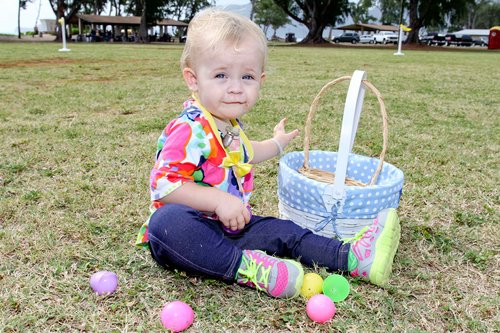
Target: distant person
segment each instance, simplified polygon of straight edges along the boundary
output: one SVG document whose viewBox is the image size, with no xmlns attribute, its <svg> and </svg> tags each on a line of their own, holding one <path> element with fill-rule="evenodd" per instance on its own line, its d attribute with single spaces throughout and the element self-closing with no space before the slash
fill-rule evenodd
<svg viewBox="0 0 500 333">
<path fill-rule="evenodd" d="M 267 42 L 262 30 L 250 20 L 237 14 L 209 9 L 197 14 L 189 25 L 187 40 L 181 59 L 182 75 L 193 96 L 184 103 L 183 112 L 166 126 L 158 140 L 156 161 L 150 175 L 151 205 L 152 216 L 141 228 L 136 244 L 150 249 L 153 258 L 163 267 L 184 270 L 190 273 L 216 278 L 265 291 L 273 297 L 290 298 L 299 295 L 303 280 L 303 264 L 324 266 L 330 270 L 349 272 L 380 286 L 386 283 L 391 272 L 393 259 L 399 243 L 400 231 L 399 221 L 394 209 L 382 211 L 367 230 L 360 234 L 350 243 L 317 235 L 288 220 L 253 215 L 249 200 L 254 188 L 253 165 L 279 156 L 290 142 L 299 134 L 298 130 L 287 132 L 285 128 L 286 119 L 282 119 L 274 128 L 274 136 L 264 141 L 251 141 L 246 136 L 241 118 L 250 111 L 258 99 L 260 90 L 266 76 Z M 297 260 L 282 259 L 275 256 L 293 258 Z"/>
<path fill-rule="evenodd" d="M 171 38 L 172 38 L 170 34 L 166 32 L 162 35 L 164 36 L 162 37 L 164 42 L 171 42 Z"/>
</svg>

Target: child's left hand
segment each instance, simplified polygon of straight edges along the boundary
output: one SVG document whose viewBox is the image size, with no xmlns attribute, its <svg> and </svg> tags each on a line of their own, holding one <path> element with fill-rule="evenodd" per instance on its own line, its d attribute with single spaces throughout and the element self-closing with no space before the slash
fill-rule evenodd
<svg viewBox="0 0 500 333">
<path fill-rule="evenodd" d="M 260 141 L 252 141 L 253 151 L 254 149 L 254 156 L 251 162 L 252 164 L 256 164 L 270 159 L 280 155 L 288 145 L 300 132 L 296 129 L 287 133 L 285 130 L 286 120 L 288 119 L 284 118 L 274 127 L 273 138 L 268 140 Z"/>
<path fill-rule="evenodd" d="M 285 130 L 285 126 L 287 121 L 287 118 L 283 118 L 274 128 L 273 132 L 273 136 L 275 140 L 277 140 L 283 149 L 287 147 L 290 142 L 297 136 L 299 135 L 299 130 L 297 129 L 287 133 Z"/>
</svg>

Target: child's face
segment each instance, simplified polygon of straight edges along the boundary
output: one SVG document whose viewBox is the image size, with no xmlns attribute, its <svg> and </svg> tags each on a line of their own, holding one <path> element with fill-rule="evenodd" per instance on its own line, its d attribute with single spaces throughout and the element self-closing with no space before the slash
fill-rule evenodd
<svg viewBox="0 0 500 333">
<path fill-rule="evenodd" d="M 226 120 L 238 118 L 250 111 L 258 99 L 260 88 L 265 76 L 263 69 L 263 56 L 256 41 L 248 38 L 238 44 L 236 49 L 233 43 L 224 42 L 223 47 L 197 55 L 192 68 L 185 68 L 183 74 L 189 88 L 196 93 L 201 103 L 213 116 L 222 120 Z"/>
</svg>

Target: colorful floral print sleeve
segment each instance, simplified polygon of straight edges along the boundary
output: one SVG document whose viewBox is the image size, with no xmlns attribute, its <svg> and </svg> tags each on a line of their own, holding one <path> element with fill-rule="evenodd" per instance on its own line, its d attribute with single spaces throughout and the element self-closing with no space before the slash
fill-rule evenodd
<svg viewBox="0 0 500 333">
<path fill-rule="evenodd" d="M 163 131 L 158 140 L 156 160 L 150 176 L 150 187 L 152 203 L 150 207 L 151 214 L 164 204 L 159 200 L 187 182 L 194 182 L 199 185 L 215 187 L 241 198 L 247 205 L 253 188 L 253 171 L 249 163 L 253 157 L 252 146 L 241 129 L 239 122 L 234 121 L 232 125 L 240 130 L 241 144 L 234 150 L 225 149 L 222 144 L 221 135 L 216 126 L 212 116 L 204 108 L 194 105 L 194 100 L 189 100 L 184 103 L 184 109 L 180 116 L 169 123 Z M 143 247 L 148 247 L 148 219 L 141 228 L 137 238 L 136 245 Z M 209 215 L 212 219 L 217 220 L 217 216 Z"/>
</svg>

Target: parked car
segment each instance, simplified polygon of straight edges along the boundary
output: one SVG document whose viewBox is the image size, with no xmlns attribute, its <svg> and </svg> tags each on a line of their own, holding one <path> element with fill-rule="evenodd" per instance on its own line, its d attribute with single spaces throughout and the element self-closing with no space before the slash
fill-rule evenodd
<svg viewBox="0 0 500 333">
<path fill-rule="evenodd" d="M 473 41 L 471 36 L 469 35 L 446 34 L 445 37 L 445 46 L 453 46 L 451 45 L 458 46 L 465 46 L 469 47 L 473 45 Z"/>
<path fill-rule="evenodd" d="M 398 36 L 396 33 L 389 31 L 382 31 L 372 36 L 375 44 L 380 43 L 386 44 L 391 43 L 397 44 L 398 40 Z"/>
<path fill-rule="evenodd" d="M 481 37 L 477 38 L 473 38 L 473 46 L 482 46 L 480 47 L 488 46 L 488 38 L 486 37 Z"/>
<path fill-rule="evenodd" d="M 460 35 L 462 36 L 457 36 L 456 46 L 461 46 L 470 47 L 474 45 L 474 43 L 472 37 L 469 35 Z"/>
<path fill-rule="evenodd" d="M 420 43 L 424 44 L 431 45 L 433 38 L 439 33 L 435 32 L 430 32 L 426 34 L 419 37 L 419 39 Z"/>
<path fill-rule="evenodd" d="M 457 45 L 457 36 L 454 34 L 446 34 L 444 39 L 445 41 L 444 45 L 446 46 Z"/>
<path fill-rule="evenodd" d="M 446 44 L 445 35 L 441 34 L 435 34 L 432 39 L 427 42 L 428 45 L 434 45 L 441 46 Z"/>
<path fill-rule="evenodd" d="M 368 43 L 372 44 L 374 43 L 373 36 L 370 34 L 362 34 L 360 37 L 360 43 Z"/>
<path fill-rule="evenodd" d="M 294 43 L 298 41 L 297 40 L 295 34 L 296 33 L 286 33 L 285 37 L 285 41 L 288 42 Z"/>
<path fill-rule="evenodd" d="M 336 43 L 343 42 L 349 42 L 353 44 L 355 44 L 359 42 L 360 40 L 358 33 L 344 33 L 341 35 L 336 37 L 335 36 L 333 41 Z"/>
</svg>

